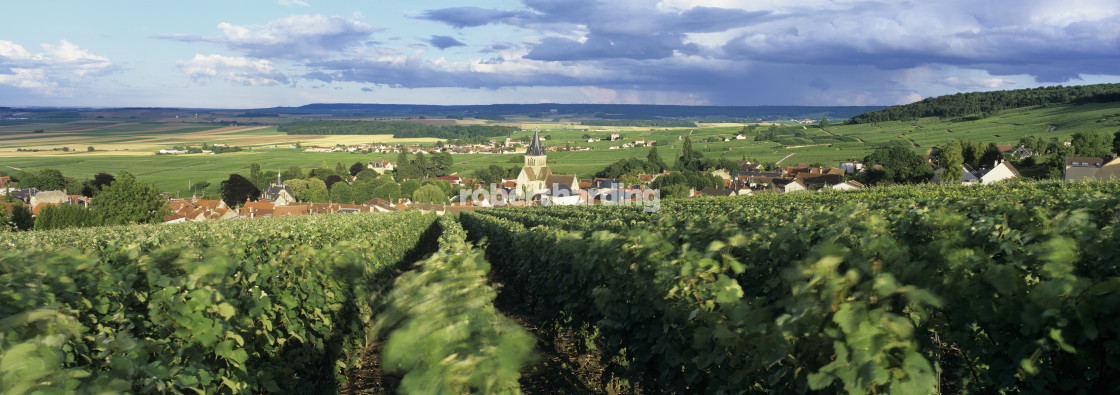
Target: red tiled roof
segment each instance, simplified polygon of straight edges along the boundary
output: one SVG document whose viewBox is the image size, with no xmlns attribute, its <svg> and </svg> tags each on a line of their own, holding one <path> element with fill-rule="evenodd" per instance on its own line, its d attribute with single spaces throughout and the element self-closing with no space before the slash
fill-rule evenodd
<svg viewBox="0 0 1120 395">
<path fill-rule="evenodd" d="M 36 216 L 40 214 L 40 213 L 47 205 L 54 206 L 58 206 L 58 204 L 56 203 L 47 203 L 43 202 L 45 203 L 40 203 L 33 208 L 32 207 L 31 213 Z"/>
</svg>

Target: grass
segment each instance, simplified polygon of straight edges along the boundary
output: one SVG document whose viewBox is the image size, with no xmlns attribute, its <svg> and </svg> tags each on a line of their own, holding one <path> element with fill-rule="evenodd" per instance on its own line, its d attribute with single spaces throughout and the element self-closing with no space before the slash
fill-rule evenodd
<svg viewBox="0 0 1120 395">
<path fill-rule="evenodd" d="M 275 127 L 239 128 L 218 128 L 168 120 L 104 120 L 9 121 L 0 122 L 0 171 L 14 172 L 10 167 L 32 170 L 55 167 L 68 176 L 83 179 L 99 172 L 113 173 L 125 169 L 165 191 L 185 193 L 188 183 L 211 182 L 213 189 L 231 173 L 247 174 L 250 163 L 259 163 L 269 172 L 295 165 L 308 169 L 324 163 L 331 167 L 340 162 L 346 165 L 373 160 L 396 160 L 397 154 L 306 153 L 285 147 L 299 141 L 305 146 L 377 142 L 398 143 L 433 143 L 437 139 L 394 139 L 385 135 L 290 136 L 277 133 Z M 922 153 L 951 139 L 1014 144 L 1022 137 L 1033 135 L 1047 139 L 1068 139 L 1074 132 L 1094 130 L 1111 134 L 1120 128 L 1120 103 L 1026 108 L 1008 111 L 990 118 L 967 121 L 926 118 L 913 122 L 886 122 L 875 124 L 828 126 L 826 131 L 810 127 L 803 130 L 808 136 L 807 144 L 792 146 L 766 141 L 741 140 L 721 141 L 741 131 L 742 124 L 706 124 L 696 128 L 649 128 L 581 126 L 564 123 L 535 122 L 521 125 L 526 130 L 512 134 L 513 138 L 528 142 L 535 128 L 547 139 L 543 145 L 563 147 L 570 140 L 573 146 L 593 147 L 592 151 L 562 151 L 549 154 L 548 161 L 553 172 L 587 177 L 621 158 L 646 158 L 649 148 L 607 149 L 636 139 L 657 140 L 659 155 L 668 163 L 674 162 L 681 149 L 681 137 L 690 136 L 694 148 L 706 156 L 772 162 L 794 153 L 786 163 L 818 163 L 827 165 L 868 155 L 877 145 L 896 140 L 911 141 L 915 151 Z M 157 156 L 150 154 L 159 149 L 185 143 L 198 144 L 203 142 L 232 144 L 253 147 L 250 151 L 217 155 Z M 461 176 L 472 177 L 475 170 L 495 164 L 504 167 L 520 165 L 509 162 L 513 155 L 454 155 L 454 171 Z M 820 145 L 810 140 L 824 135 L 856 136 L 863 141 Z M 72 152 L 16 153 L 15 147 L 48 149 L 69 146 Z M 624 141 L 605 141 L 613 130 L 619 131 Z M 584 136 L 601 137 L 603 141 L 588 143 Z M 34 129 L 45 129 L 48 133 L 30 134 Z M 86 152 L 86 146 L 95 146 L 96 152 Z"/>
</svg>

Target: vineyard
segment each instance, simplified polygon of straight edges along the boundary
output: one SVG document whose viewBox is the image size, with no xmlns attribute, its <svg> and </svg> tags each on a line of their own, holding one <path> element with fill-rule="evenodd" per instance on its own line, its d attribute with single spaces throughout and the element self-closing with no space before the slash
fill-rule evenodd
<svg viewBox="0 0 1120 395">
<path fill-rule="evenodd" d="M 990 186 L 917 186 L 838 192 L 661 201 L 661 211 L 649 214 L 640 207 L 608 206 L 487 209 L 447 217 L 413 211 L 389 214 L 340 215 L 0 234 L 0 389 L 3 393 L 96 391 L 257 393 L 334 391 L 352 369 L 368 369 L 362 357 L 372 344 L 380 344 L 378 370 L 401 379 L 394 390 L 405 393 L 517 393 L 526 367 L 537 362 L 533 344 L 557 333 L 575 334 L 579 347 L 596 352 L 603 379 L 645 393 L 798 392 L 817 390 L 864 393 L 1053 392 L 1109 393 L 1120 389 L 1120 271 L 1120 183 L 1015 182 Z M 496 298 L 522 304 L 548 330 L 530 333 L 494 306 Z"/>
<path fill-rule="evenodd" d="M 1118 183 L 1013 183 L 990 187 L 907 187 L 859 192 L 761 196 L 662 202 L 662 211 L 651 215 L 636 207 L 582 207 L 501 209 L 464 213 L 461 221 L 472 236 L 485 239 L 493 267 L 506 284 L 504 290 L 530 302 L 541 319 L 580 333 L 602 350 L 604 367 L 645 389 L 674 393 L 843 391 L 856 393 L 1001 392 L 1114 392 L 1118 389 L 1120 308 L 1120 200 Z"/>
</svg>

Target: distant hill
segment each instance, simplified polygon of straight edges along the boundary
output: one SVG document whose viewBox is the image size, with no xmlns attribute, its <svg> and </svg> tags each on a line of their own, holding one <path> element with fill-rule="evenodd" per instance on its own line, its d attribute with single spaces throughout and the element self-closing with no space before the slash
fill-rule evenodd
<svg viewBox="0 0 1120 395">
<path fill-rule="evenodd" d="M 1040 87 L 1040 88 L 982 92 L 961 93 L 929 98 L 910 104 L 895 106 L 850 117 L 848 122 L 853 124 L 915 119 L 925 117 L 939 117 L 943 118 L 972 117 L 976 119 L 984 118 L 1004 110 L 1041 105 L 1099 103 L 1120 101 L 1120 84 L 1096 84 L 1098 85 Z"/>
<path fill-rule="evenodd" d="M 846 119 L 852 116 L 884 108 L 883 106 L 696 106 L 597 104 L 511 104 L 438 106 L 434 105 L 374 104 L 311 104 L 298 107 L 279 107 L 251 110 L 256 111 L 296 115 L 307 114 L 356 117 L 361 116 L 420 116 L 461 117 L 490 119 L 507 116 L 528 116 L 546 118 L 561 116 L 579 116 L 602 119 L 631 120 L 688 119 L 696 121 L 773 120 L 784 119 L 818 119 L 823 116 L 836 120 Z"/>
</svg>

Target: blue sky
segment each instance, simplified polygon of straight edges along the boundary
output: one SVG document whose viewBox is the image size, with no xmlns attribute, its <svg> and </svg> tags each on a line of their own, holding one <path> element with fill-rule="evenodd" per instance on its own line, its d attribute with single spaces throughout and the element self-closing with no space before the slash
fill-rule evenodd
<svg viewBox="0 0 1120 395">
<path fill-rule="evenodd" d="M 30 1 L 5 4 L 0 33 L 0 106 L 141 106 L 247 108 L 340 102 L 357 103 L 480 104 L 501 103 L 607 103 L 745 105 L 893 105 L 956 92 L 1120 81 L 1120 0 L 615 0 L 405 1 L 229 0 L 178 2 L 124 1 Z"/>
</svg>

